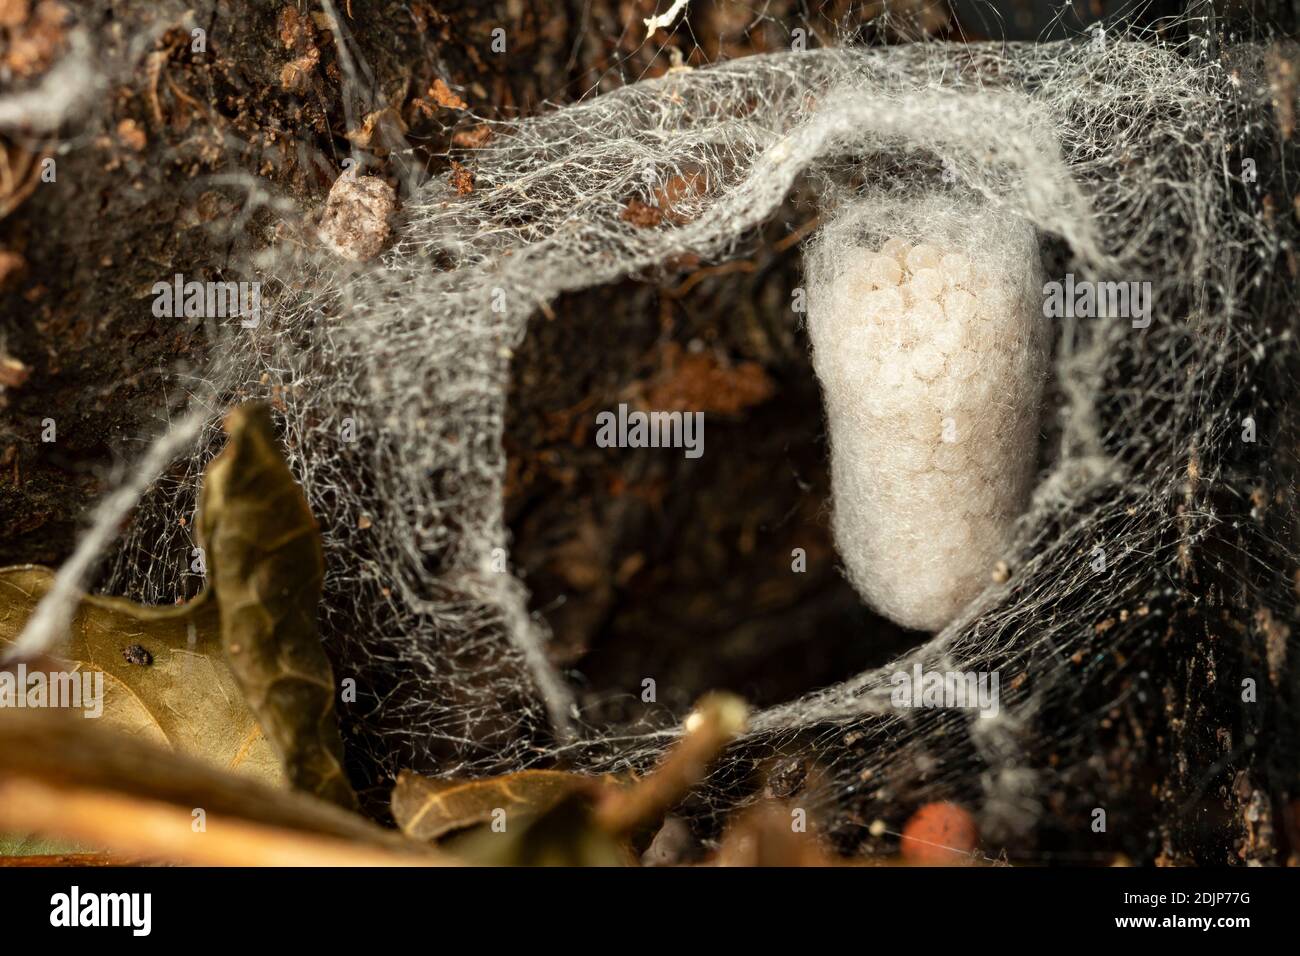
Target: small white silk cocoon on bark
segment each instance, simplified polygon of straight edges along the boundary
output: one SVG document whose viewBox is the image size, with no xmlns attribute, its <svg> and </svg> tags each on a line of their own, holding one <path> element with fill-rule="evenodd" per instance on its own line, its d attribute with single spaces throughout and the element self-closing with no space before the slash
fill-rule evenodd
<svg viewBox="0 0 1300 956">
<path fill-rule="evenodd" d="M 808 251 L 808 327 L 827 412 L 831 457 L 834 537 L 852 584 L 874 609 L 905 627 L 939 631 L 990 583 L 996 564 L 1011 543 L 1016 519 L 1027 506 L 1037 469 L 1041 401 L 1050 348 L 1050 326 L 1041 309 L 1042 272 L 1034 229 L 1008 214 L 962 207 L 941 194 L 908 209 L 901 203 L 861 201 L 824 230 Z"/>
</svg>

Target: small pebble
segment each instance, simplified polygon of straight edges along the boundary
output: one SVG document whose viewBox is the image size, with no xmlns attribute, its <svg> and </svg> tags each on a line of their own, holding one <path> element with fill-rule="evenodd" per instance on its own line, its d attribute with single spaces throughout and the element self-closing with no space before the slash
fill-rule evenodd
<svg viewBox="0 0 1300 956">
<path fill-rule="evenodd" d="M 336 180 L 330 191 L 319 227 L 319 233 L 326 246 L 343 259 L 358 262 L 370 260 L 379 255 L 388 243 L 392 232 L 392 221 L 397 209 L 396 196 L 391 186 L 379 177 L 359 176 L 346 173 Z"/>
</svg>

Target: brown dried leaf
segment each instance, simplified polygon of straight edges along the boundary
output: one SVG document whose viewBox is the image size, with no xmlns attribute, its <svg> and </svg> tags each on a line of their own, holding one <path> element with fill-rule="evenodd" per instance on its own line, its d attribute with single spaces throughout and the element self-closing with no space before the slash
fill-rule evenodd
<svg viewBox="0 0 1300 956">
<path fill-rule="evenodd" d="M 687 720 L 683 739 L 669 752 L 653 774 L 628 785 L 614 776 L 592 777 L 556 771 L 529 771 L 476 781 L 432 780 L 407 772 L 400 775 L 392 797 L 392 813 L 405 834 L 420 840 L 442 840 L 439 847 L 458 859 L 474 865 L 539 866 L 621 866 L 636 863 L 629 843 L 638 830 L 663 818 L 663 814 L 701 780 L 708 766 L 745 726 L 748 708 L 739 698 L 724 692 L 705 695 Z"/>
<path fill-rule="evenodd" d="M 633 865 L 637 859 L 621 835 L 607 832 L 595 820 L 590 802 L 585 795 L 575 792 L 564 797 L 552 807 L 539 815 L 527 813 L 505 818 L 504 829 L 481 825 L 451 837 L 439 846 L 457 860 L 476 866 L 568 866 L 597 867 Z"/>
<path fill-rule="evenodd" d="M 33 832 L 142 859 L 210 865 L 428 865 L 452 862 L 448 857 L 332 804 L 294 791 L 275 789 L 133 737 L 127 737 L 89 721 L 57 711 L 0 709 L 0 831 Z M 195 827 L 196 810 L 202 810 L 204 827 Z"/>
<path fill-rule="evenodd" d="M 529 770 L 498 777 L 476 780 L 442 780 L 423 777 L 408 771 L 402 771 L 393 790 L 391 805 L 394 818 L 404 833 L 413 838 L 424 841 L 437 840 L 449 833 L 490 822 L 496 810 L 503 810 L 507 819 L 517 814 L 542 815 L 570 795 L 591 793 L 604 784 L 603 779 L 557 771 Z"/>
<path fill-rule="evenodd" d="M 207 551 L 210 588 L 215 597 L 226 657 L 248 703 L 281 759 L 292 785 L 351 809 L 358 804 L 342 766 L 343 747 L 334 710 L 335 681 L 317 633 L 316 616 L 323 579 L 323 556 L 316 522 L 279 449 L 268 405 L 251 402 L 231 410 L 224 423 L 229 440 L 222 452 L 208 465 L 200 499 L 198 533 Z"/>
</svg>

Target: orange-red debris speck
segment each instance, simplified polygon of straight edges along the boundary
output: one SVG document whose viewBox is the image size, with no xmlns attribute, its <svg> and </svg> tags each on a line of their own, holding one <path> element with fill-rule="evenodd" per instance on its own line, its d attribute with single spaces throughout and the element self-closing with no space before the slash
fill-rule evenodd
<svg viewBox="0 0 1300 956">
<path fill-rule="evenodd" d="M 978 834 L 974 820 L 968 811 L 953 803 L 937 802 L 924 805 L 907 822 L 902 833 L 901 852 L 904 860 L 912 864 L 933 866 L 958 865 L 967 862 L 969 853 L 977 846 Z"/>
</svg>

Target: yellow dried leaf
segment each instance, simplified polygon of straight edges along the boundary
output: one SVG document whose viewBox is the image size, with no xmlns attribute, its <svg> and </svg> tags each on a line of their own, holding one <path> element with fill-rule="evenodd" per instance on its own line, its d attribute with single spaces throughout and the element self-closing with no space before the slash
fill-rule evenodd
<svg viewBox="0 0 1300 956">
<path fill-rule="evenodd" d="M 111 730 L 101 720 L 85 720 L 66 712 L 43 709 L 0 709 L 0 831 L 34 834 L 116 854 L 118 862 L 131 859 L 206 865 L 255 865 L 302 866 L 446 864 L 456 862 L 444 854 L 331 803 L 287 788 L 273 788 L 202 761 Z M 203 811 L 204 828 L 193 827 L 196 809 Z"/>
<path fill-rule="evenodd" d="M 285 780 L 278 759 L 261 730 L 223 656 L 216 610 L 210 602 L 202 601 L 175 608 L 149 608 L 116 598 L 87 596 L 76 611 L 67 644 L 61 649 L 61 659 L 68 670 L 92 669 L 103 673 L 103 715 L 99 722 L 110 728 L 200 759 L 212 765 L 279 785 Z M 33 565 L 0 568 L 0 646 L 12 643 L 55 578 L 51 569 Z M 146 652 L 150 663 L 130 663 L 126 652 L 137 647 Z"/>
</svg>

